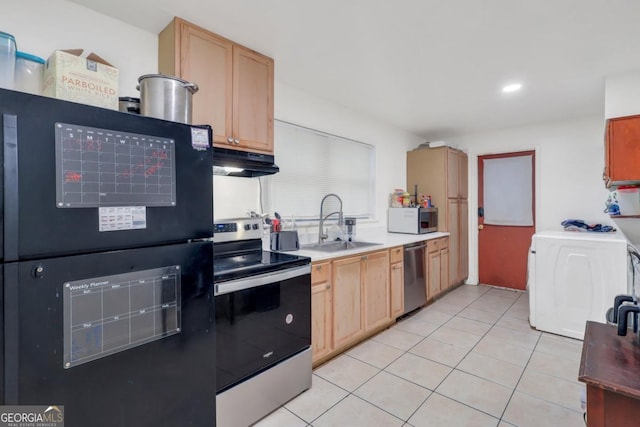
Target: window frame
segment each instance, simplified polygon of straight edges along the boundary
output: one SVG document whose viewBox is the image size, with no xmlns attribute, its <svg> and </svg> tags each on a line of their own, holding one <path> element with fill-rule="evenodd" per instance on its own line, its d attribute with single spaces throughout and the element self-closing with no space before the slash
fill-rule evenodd
<svg viewBox="0 0 640 427">
<path fill-rule="evenodd" d="M 364 148 L 367 154 L 368 172 L 366 195 L 366 209 L 362 212 L 350 212 L 349 206 L 350 194 L 346 194 L 335 188 L 331 189 L 332 181 L 330 174 L 318 178 L 318 184 L 322 183 L 330 187 L 327 191 L 318 196 L 313 207 L 306 207 L 304 212 L 289 212 L 287 207 L 281 208 L 286 219 L 290 219 L 294 215 L 297 225 L 311 225 L 319 223 L 320 204 L 323 196 L 330 193 L 338 194 L 343 201 L 344 207 L 343 212 L 345 216 L 355 217 L 363 221 L 372 221 L 376 219 L 375 202 L 376 172 L 376 146 L 372 144 L 345 137 L 283 120 L 274 119 L 274 150 L 275 162 L 280 168 L 279 176 L 265 176 L 260 178 L 260 198 L 261 206 L 267 209 L 262 211 L 271 214 L 274 210 L 273 193 L 278 191 L 277 184 L 279 179 L 286 170 L 287 165 L 279 162 L 278 147 L 278 135 L 277 128 L 281 126 L 303 132 L 307 132 L 312 135 L 327 139 L 333 146 L 328 149 L 335 148 L 335 144 L 348 143 Z M 327 161 L 332 161 L 330 156 Z M 363 205 L 358 202 L 358 206 Z"/>
</svg>

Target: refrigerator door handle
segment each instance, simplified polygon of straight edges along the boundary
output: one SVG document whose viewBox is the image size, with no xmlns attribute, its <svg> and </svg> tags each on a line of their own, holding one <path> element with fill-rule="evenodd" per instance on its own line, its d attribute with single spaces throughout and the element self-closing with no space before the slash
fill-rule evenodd
<svg viewBox="0 0 640 427">
<path fill-rule="evenodd" d="M 15 261 L 18 257 L 19 220 L 18 201 L 19 197 L 18 192 L 18 146 L 17 123 L 17 115 L 3 114 L 3 146 L 4 168 L 3 174 L 4 184 L 3 202 L 4 212 L 4 261 Z"/>
</svg>

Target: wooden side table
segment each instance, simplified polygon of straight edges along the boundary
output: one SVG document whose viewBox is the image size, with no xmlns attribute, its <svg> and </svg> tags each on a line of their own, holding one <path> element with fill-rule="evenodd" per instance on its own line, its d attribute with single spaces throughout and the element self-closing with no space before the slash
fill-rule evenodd
<svg viewBox="0 0 640 427">
<path fill-rule="evenodd" d="M 587 427 L 635 427 L 640 426 L 640 346 L 637 342 L 636 334 L 631 333 L 626 336 L 617 336 L 617 327 L 594 322 L 588 321 L 586 327 L 578 380 L 587 384 Z"/>
</svg>

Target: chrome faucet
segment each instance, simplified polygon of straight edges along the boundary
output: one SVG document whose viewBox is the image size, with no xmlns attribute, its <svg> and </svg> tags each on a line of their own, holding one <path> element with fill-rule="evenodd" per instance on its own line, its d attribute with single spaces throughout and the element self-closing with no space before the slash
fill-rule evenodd
<svg viewBox="0 0 640 427">
<path fill-rule="evenodd" d="M 342 231 L 343 225 L 343 206 L 342 201 L 339 196 L 333 193 L 330 193 L 323 197 L 320 208 L 320 213 L 319 232 L 318 243 L 320 244 L 324 242 L 328 238 L 328 234 L 324 230 L 324 223 L 327 218 L 333 215 L 338 214 L 338 225 Z M 339 211 L 335 211 L 330 213 L 325 216 L 324 213 L 324 204 L 327 198 L 334 197 L 340 203 Z"/>
</svg>

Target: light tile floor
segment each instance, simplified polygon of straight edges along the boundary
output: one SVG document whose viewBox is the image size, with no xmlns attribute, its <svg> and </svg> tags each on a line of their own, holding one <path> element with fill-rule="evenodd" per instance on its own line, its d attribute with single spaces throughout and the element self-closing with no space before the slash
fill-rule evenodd
<svg viewBox="0 0 640 427">
<path fill-rule="evenodd" d="M 432 304 L 314 370 L 312 388 L 257 423 L 255 427 L 323 427 L 327 426 L 356 427 L 491 426 L 495 427 L 584 426 L 580 402 L 584 384 L 576 381 L 583 342 L 533 330 L 528 323 L 528 297 L 526 293 L 483 286 L 464 285 L 454 290 Z"/>
</svg>

